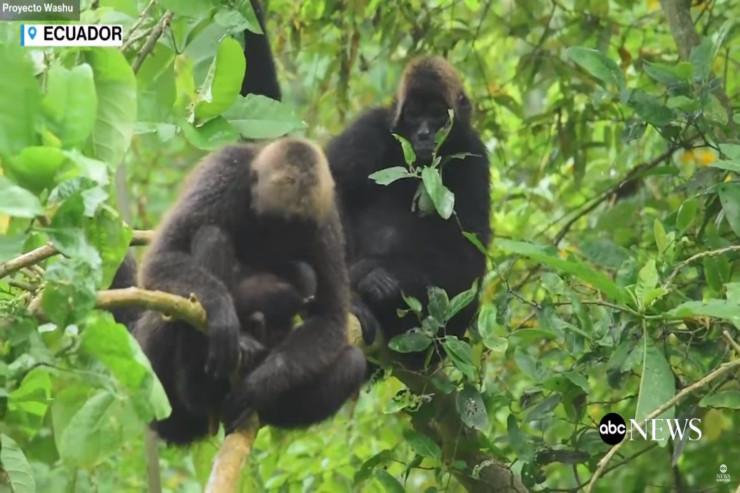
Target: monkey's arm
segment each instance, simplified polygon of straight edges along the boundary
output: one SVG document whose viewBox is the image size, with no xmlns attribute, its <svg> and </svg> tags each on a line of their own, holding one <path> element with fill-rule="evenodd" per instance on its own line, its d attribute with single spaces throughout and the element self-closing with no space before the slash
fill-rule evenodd
<svg viewBox="0 0 740 493">
<path fill-rule="evenodd" d="M 327 146 L 326 153 L 336 185 L 344 206 L 350 205 L 355 201 L 361 201 L 362 192 L 368 187 L 375 183 L 367 177 L 373 173 L 383 168 L 404 165 L 400 147 L 393 137 L 388 127 L 389 112 L 384 108 L 377 108 L 364 114 L 347 129 L 339 135 L 332 139 Z M 393 156 L 397 156 L 399 162 L 387 162 L 395 160 Z"/>
<path fill-rule="evenodd" d="M 165 291 L 185 297 L 194 294 L 206 310 L 208 330 L 208 357 L 206 363 L 206 372 L 218 377 L 226 377 L 236 369 L 239 356 L 239 323 L 230 293 L 225 284 L 196 263 L 192 256 L 184 252 L 163 249 L 152 252 L 142 267 L 141 281 L 144 288 Z"/>
<path fill-rule="evenodd" d="M 246 72 L 244 76 L 240 93 L 243 97 L 249 94 L 262 95 L 280 101 L 281 99 L 281 91 L 273 55 L 267 34 L 263 9 L 258 0 L 250 0 L 251 4 L 263 33 L 259 34 L 253 32 L 248 29 L 244 31 L 244 53 L 246 61 Z"/>
</svg>

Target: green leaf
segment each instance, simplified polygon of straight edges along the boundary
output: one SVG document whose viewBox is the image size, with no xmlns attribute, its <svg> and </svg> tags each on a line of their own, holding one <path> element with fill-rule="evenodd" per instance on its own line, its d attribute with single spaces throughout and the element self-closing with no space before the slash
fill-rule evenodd
<svg viewBox="0 0 740 493">
<path fill-rule="evenodd" d="M 304 125 L 302 121 L 296 117 L 292 109 L 287 105 L 261 95 L 250 94 L 246 97 L 238 97 L 234 103 L 223 115 L 246 139 L 270 139 L 280 137 L 286 134 L 303 129 Z"/>
<path fill-rule="evenodd" d="M 412 296 L 406 295 L 402 293 L 402 297 L 409 308 L 415 313 L 420 314 L 422 310 L 422 305 L 420 301 Z"/>
<path fill-rule="evenodd" d="M 452 128 L 453 123 L 455 115 L 453 109 L 448 109 L 448 118 L 445 124 L 435 134 L 434 140 L 435 142 L 435 153 L 439 150 L 442 145 L 446 140 Z"/>
<path fill-rule="evenodd" d="M 551 416 L 555 408 L 561 403 L 562 396 L 556 393 L 549 396 L 528 410 L 523 420 L 525 422 L 538 421 L 544 418 Z"/>
<path fill-rule="evenodd" d="M 659 63 L 643 62 L 643 69 L 648 76 L 661 83 L 667 86 L 672 86 L 687 82 L 682 73 L 674 66 Z"/>
<path fill-rule="evenodd" d="M 673 373 L 663 353 L 650 341 L 646 334 L 644 340 L 643 366 L 635 415 L 636 421 L 641 422 L 651 413 L 670 399 L 675 395 L 675 381 Z M 676 408 L 672 407 L 659 416 L 659 418 L 672 419 Z"/>
<path fill-rule="evenodd" d="M 734 144 L 727 143 L 719 145 L 721 153 L 731 160 L 740 160 L 740 144 Z"/>
<path fill-rule="evenodd" d="M 675 117 L 674 111 L 664 105 L 655 97 L 640 90 L 633 90 L 628 101 L 628 105 L 633 108 L 638 115 L 647 122 L 657 127 L 662 127 L 673 121 Z"/>
<path fill-rule="evenodd" d="M 434 286 L 427 287 L 428 303 L 428 311 L 430 315 L 438 321 L 442 322 L 446 322 L 446 313 L 449 306 L 449 299 L 446 292 L 442 289 Z"/>
<path fill-rule="evenodd" d="M 440 462 L 441 458 L 441 448 L 432 439 L 413 430 L 407 429 L 403 431 L 403 436 L 406 441 L 414 451 L 416 453 L 422 456 L 434 459 Z"/>
<path fill-rule="evenodd" d="M 720 160 L 715 162 L 711 164 L 710 163 L 710 167 L 715 168 L 722 169 L 736 173 L 740 174 L 740 160 Z"/>
<path fill-rule="evenodd" d="M 439 215 L 444 219 L 448 219 L 453 214 L 455 198 L 453 193 L 443 185 L 439 170 L 431 167 L 425 167 L 422 171 L 422 177 L 425 189 L 429 195 Z"/>
<path fill-rule="evenodd" d="M 415 175 L 411 173 L 404 167 L 392 167 L 390 168 L 383 169 L 369 175 L 370 179 L 374 180 L 377 184 L 385 186 L 390 184 L 400 179 L 414 177 Z"/>
<path fill-rule="evenodd" d="M 246 67 L 246 62 L 241 46 L 234 38 L 225 37 L 218 46 L 217 52 L 206 79 L 199 89 L 198 100 L 195 106 L 195 117 L 200 120 L 207 120 L 220 114 L 232 105 L 239 94 Z"/>
<path fill-rule="evenodd" d="M 373 474 L 373 476 L 383 487 L 385 492 L 390 493 L 405 493 L 406 491 L 399 481 L 384 469 L 376 469 Z"/>
<path fill-rule="evenodd" d="M 133 337 L 129 333 L 125 326 L 115 323 L 111 315 L 95 312 L 86 317 L 81 349 L 88 354 L 94 356 L 104 364 L 134 399 L 135 406 L 142 420 L 147 422 L 153 419 L 161 419 L 169 415 L 171 411 L 165 392 L 153 371 L 148 360 Z"/>
<path fill-rule="evenodd" d="M 688 113 L 700 110 L 700 103 L 698 100 L 689 98 L 685 96 L 680 95 L 676 96 L 669 97 L 666 102 L 666 106 L 671 109 L 677 109 L 684 112 Z"/>
<path fill-rule="evenodd" d="M 466 384 L 456 397 L 456 408 L 460 416 L 462 421 L 467 426 L 485 432 L 489 429 L 489 419 L 484 401 L 481 395 L 473 386 Z"/>
<path fill-rule="evenodd" d="M 23 452 L 14 440 L 5 434 L 0 434 L 0 466 L 3 478 L 0 482 L 2 485 L 2 490 L 14 493 L 33 493 L 37 490 L 31 466 L 28 462 Z"/>
<path fill-rule="evenodd" d="M 504 352 L 508 346 L 508 340 L 497 335 L 501 329 L 497 321 L 497 310 L 495 305 L 489 304 L 482 306 L 477 321 L 477 330 L 480 336 L 484 345 L 489 349 L 499 352 Z"/>
<path fill-rule="evenodd" d="M 386 449 L 366 460 L 354 474 L 353 483 L 355 486 L 359 486 L 363 482 L 370 478 L 373 471 L 380 466 L 384 466 L 393 460 L 394 454 L 391 449 Z"/>
<path fill-rule="evenodd" d="M 665 314 L 667 318 L 674 319 L 679 319 L 697 316 L 706 316 L 724 319 L 737 323 L 740 322 L 740 303 L 733 301 L 715 299 L 711 299 L 706 301 L 692 301 L 686 302 L 669 311 Z"/>
<path fill-rule="evenodd" d="M 52 186 L 57 172 L 68 159 L 60 149 L 52 147 L 32 146 L 24 148 L 17 156 L 3 163 L 4 170 L 8 171 L 8 175 L 23 187 L 38 193 L 44 189 Z"/>
<path fill-rule="evenodd" d="M 0 64 L 4 73 L 0 77 L 0 156 L 6 157 L 15 154 L 23 148 L 36 144 L 35 126 L 37 122 L 41 97 L 38 83 L 34 75 L 34 68 L 28 57 L 30 52 L 14 43 L 0 43 Z"/>
<path fill-rule="evenodd" d="M 0 263 L 16 257 L 23 251 L 23 247 L 27 237 L 26 235 L 0 235 Z"/>
<path fill-rule="evenodd" d="M 81 193 L 76 193 L 65 200 L 57 210 L 52 219 L 49 229 L 49 235 L 52 242 L 57 249 L 67 257 L 86 258 L 90 253 L 91 247 L 87 242 L 84 233 L 83 226 L 85 221 L 84 214 L 84 201 Z"/>
<path fill-rule="evenodd" d="M 676 221 L 676 226 L 681 232 L 685 232 L 691 225 L 697 216 L 699 205 L 697 199 L 692 198 L 683 202 L 678 211 Z"/>
<path fill-rule="evenodd" d="M 86 229 L 87 237 L 92 245 L 98 250 L 102 260 L 103 273 L 102 286 L 109 287 L 116 272 L 129 247 L 132 232 L 115 210 L 105 205 L 98 211 L 93 220 L 88 222 Z"/>
<path fill-rule="evenodd" d="M 669 245 L 669 240 L 666 233 L 665 229 L 661 221 L 657 218 L 655 218 L 653 226 L 653 231 L 656 244 L 658 250 L 658 254 L 661 255 L 665 252 Z"/>
<path fill-rule="evenodd" d="M 106 391 L 100 391 L 88 401 L 73 415 L 59 440 L 59 453 L 63 461 L 72 467 L 93 467 L 97 461 L 115 453 L 134 436 L 141 433 L 143 423 L 136 421 L 132 422 L 130 406 L 125 401 Z"/>
<path fill-rule="evenodd" d="M 8 417 L 12 423 L 23 423 L 19 428 L 29 435 L 35 435 L 43 426 L 46 413 L 51 402 L 52 381 L 47 368 L 37 367 L 26 374 L 20 385 L 9 394 L 7 402 L 8 410 Z"/>
<path fill-rule="evenodd" d="M 624 289 L 602 273 L 593 269 L 588 265 L 560 258 L 554 248 L 535 244 L 505 239 L 498 239 L 496 244 L 499 248 L 529 257 L 534 260 L 563 272 L 571 274 L 585 282 L 591 284 L 613 300 L 621 302 L 628 300 L 629 296 Z"/>
<path fill-rule="evenodd" d="M 416 155 L 412 145 L 409 141 L 402 136 L 397 134 L 393 134 L 393 136 L 400 144 L 402 148 L 405 163 L 408 165 L 413 165 L 416 160 Z"/>
<path fill-rule="evenodd" d="M 197 18 L 203 16 L 208 13 L 214 8 L 214 4 L 212 0 L 159 0 L 158 3 L 163 8 L 171 11 L 178 16 Z"/>
<path fill-rule="evenodd" d="M 14 217 L 27 218 L 31 218 L 44 213 L 44 209 L 38 199 L 31 193 L 25 189 L 12 184 L 7 178 L 0 176 L 0 213 L 4 213 Z"/>
<path fill-rule="evenodd" d="M 392 338 L 389 343 L 389 347 L 394 351 L 401 353 L 409 353 L 422 351 L 429 347 L 433 341 L 431 337 L 424 333 L 419 331 L 410 331 Z"/>
<path fill-rule="evenodd" d="M 90 135 L 95 125 L 98 106 L 98 101 L 92 67 L 84 63 L 68 69 L 56 62 L 49 70 L 47 79 L 46 92 L 42 101 L 42 107 L 50 119 L 50 128 L 61 141 L 65 148 L 79 147 Z"/>
<path fill-rule="evenodd" d="M 694 76 L 697 81 L 702 81 L 706 80 L 711 71 L 713 59 L 713 44 L 710 38 L 703 38 L 699 44 L 692 49 L 689 57 L 689 61 L 694 69 Z"/>
<path fill-rule="evenodd" d="M 724 125 L 728 123 L 729 114 L 719 99 L 714 94 L 709 94 L 703 107 L 703 116 L 708 122 L 719 125 Z"/>
<path fill-rule="evenodd" d="M 510 445 L 516 454 L 518 459 L 524 462 L 534 462 L 535 450 L 533 445 L 529 439 L 520 429 L 517 423 L 516 418 L 513 414 L 510 414 L 507 419 L 507 432 Z"/>
<path fill-rule="evenodd" d="M 603 82 L 607 85 L 616 85 L 621 92 L 625 87 L 625 78 L 616 62 L 609 58 L 599 51 L 594 49 L 583 47 L 571 47 L 566 50 L 566 55 L 589 73 Z"/>
<path fill-rule="evenodd" d="M 717 188 L 718 195 L 726 218 L 731 228 L 736 235 L 740 236 L 740 184 L 736 183 L 722 183 Z"/>
<path fill-rule="evenodd" d="M 724 285 L 718 259 L 709 257 L 705 257 L 702 261 L 705 279 L 710 288 L 717 292 L 721 292 Z"/>
<path fill-rule="evenodd" d="M 117 48 L 100 48 L 86 52 L 89 62 L 93 69 L 98 100 L 98 105 L 96 121 L 90 140 L 95 158 L 105 162 L 112 167 L 118 166 L 130 144 L 137 112 L 136 81 L 130 65 L 122 53 Z"/>
<path fill-rule="evenodd" d="M 64 258 L 54 263 L 47 268 L 44 275 L 47 282 L 42 295 L 42 309 L 52 322 L 63 327 L 78 320 L 95 306 L 97 295 L 97 285 L 100 279 L 99 259 L 86 258 Z M 93 249 L 91 253 L 98 254 Z"/>
<path fill-rule="evenodd" d="M 475 300 L 478 288 L 476 280 L 470 288 L 454 296 L 452 300 L 450 300 L 445 319 L 449 320 Z"/>
<path fill-rule="evenodd" d="M 715 394 L 710 394 L 703 397 L 699 403 L 699 406 L 704 407 L 735 409 L 740 409 L 740 390 L 732 389 L 731 390 L 721 391 Z"/>
<path fill-rule="evenodd" d="M 475 367 L 473 363 L 473 355 L 471 346 L 466 342 L 460 340 L 453 336 L 447 336 L 443 342 L 443 346 L 447 355 L 453 363 L 468 379 L 473 380 L 475 379 Z"/>
<path fill-rule="evenodd" d="M 659 278 L 659 277 L 654 259 L 650 259 L 639 272 L 637 285 L 635 287 L 635 293 L 642 306 L 650 306 L 652 302 L 663 294 L 664 292 L 662 288 L 656 288 Z"/>
<path fill-rule="evenodd" d="M 177 118 L 178 124 L 182 130 L 183 134 L 192 145 L 200 149 L 211 151 L 232 143 L 239 139 L 239 132 L 234 126 L 221 116 L 218 116 L 206 122 L 202 125 L 198 127 L 194 127 L 183 118 Z"/>
</svg>

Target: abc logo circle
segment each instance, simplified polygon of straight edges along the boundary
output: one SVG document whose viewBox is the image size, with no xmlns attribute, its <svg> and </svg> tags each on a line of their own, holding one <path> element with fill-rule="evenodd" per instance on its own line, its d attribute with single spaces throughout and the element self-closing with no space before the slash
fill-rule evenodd
<svg viewBox="0 0 740 493">
<path fill-rule="evenodd" d="M 601 419 L 598 430 L 601 438 L 604 442 L 610 445 L 615 445 L 621 442 L 626 435 L 626 428 L 625 421 L 618 413 L 609 413 Z"/>
<path fill-rule="evenodd" d="M 727 466 L 725 464 L 721 464 L 719 469 L 721 473 L 725 474 L 727 470 Z"/>
</svg>

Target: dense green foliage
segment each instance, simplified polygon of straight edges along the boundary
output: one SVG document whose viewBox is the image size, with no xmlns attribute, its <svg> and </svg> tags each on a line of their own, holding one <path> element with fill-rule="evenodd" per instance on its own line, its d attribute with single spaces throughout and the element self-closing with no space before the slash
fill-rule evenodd
<svg viewBox="0 0 740 493">
<path fill-rule="evenodd" d="M 731 0 L 697 1 L 690 11 L 698 38 L 677 31 L 666 21 L 685 1 L 571 0 L 489 1 L 269 0 L 269 33 L 277 56 L 285 103 L 238 94 L 245 65 L 240 45 L 242 29 L 255 29 L 255 17 L 246 0 L 161 0 L 146 12 L 147 0 L 83 1 L 83 22 L 123 23 L 125 49 L 21 49 L 17 23 L 0 24 L 0 420 L 0 487 L 5 491 L 143 491 L 147 484 L 144 442 L 145 423 L 170 412 L 167 399 L 135 341 L 104 311 L 95 309 L 97 292 L 108 287 L 135 229 L 153 229 L 194 163 L 207 151 L 243 136 L 270 139 L 290 132 L 325 141 L 366 107 L 390 101 L 404 63 L 415 54 L 442 53 L 460 69 L 475 107 L 474 121 L 491 152 L 491 205 L 495 237 L 488 251 L 490 272 L 465 294 L 431 288 L 429 307 L 409 298 L 407 316 L 420 317 L 420 330 L 390 342 L 397 351 L 426 350 L 437 337 L 448 356 L 443 370 L 448 379 L 431 378 L 420 396 L 390 376 L 370 386 L 332 420 L 301 433 L 262 428 L 241 483 L 245 491 L 458 491 L 493 458 L 508 464 L 530 489 L 584 489 L 608 448 L 595 428 L 608 411 L 641 420 L 686 387 L 740 356 L 729 340 L 740 341 L 740 178 L 740 152 L 737 107 L 740 84 L 737 44 L 740 4 Z M 661 416 L 701 419 L 702 439 L 626 442 L 595 487 L 600 490 L 731 488 L 740 478 L 740 373 L 736 367 L 687 394 Z M 159 448 L 164 490 L 197 492 L 206 481 L 220 436 L 186 450 Z M 445 320 L 475 294 L 484 300 L 467 342 L 442 335 Z M 449 217 L 454 202 L 430 173 L 419 173 L 437 212 Z M 6 262 L 50 242 L 60 254 L 16 271 Z M 150 33 L 169 8 L 173 21 L 143 61 L 139 57 Z M 454 414 L 447 413 L 433 396 L 453 396 Z M 726 464 L 734 484 L 716 482 L 720 464 Z M 423 422 L 444 418 L 453 436 Z"/>
</svg>

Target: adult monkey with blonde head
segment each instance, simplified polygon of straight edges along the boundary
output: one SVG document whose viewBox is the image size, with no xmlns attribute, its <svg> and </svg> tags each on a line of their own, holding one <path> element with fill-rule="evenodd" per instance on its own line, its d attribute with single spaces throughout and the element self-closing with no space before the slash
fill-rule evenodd
<svg viewBox="0 0 740 493">
<path fill-rule="evenodd" d="M 173 408 L 171 416 L 153 425 L 160 436 L 170 443 L 186 444 L 207 434 L 210 412 L 220 407 L 227 432 L 239 425 L 251 412 L 257 412 L 262 423 L 285 427 L 307 426 L 330 416 L 360 388 L 367 367 L 361 350 L 347 343 L 346 327 L 349 305 L 349 291 L 346 267 L 341 261 L 344 245 L 342 230 L 334 200 L 334 184 L 323 151 L 307 140 L 282 139 L 265 146 L 249 145 L 229 146 L 208 156 L 190 176 L 183 193 L 161 224 L 140 268 L 139 284 L 146 289 L 156 289 L 184 296 L 194 293 L 207 311 L 207 336 L 180 321 L 165 321 L 157 313 L 147 312 L 136 323 L 134 331 L 163 385 Z M 309 265 L 315 276 L 315 295 L 303 322 L 268 349 L 243 327 L 228 276 L 229 266 L 261 273 L 254 279 L 267 283 L 265 293 L 275 285 L 263 272 L 283 272 L 286 264 L 299 262 Z M 237 259 L 224 262 L 224 252 L 200 248 L 204 229 L 210 236 L 227 238 Z M 240 360 L 248 372 L 233 389 L 228 382 Z"/>
<path fill-rule="evenodd" d="M 468 289 L 485 270 L 485 256 L 463 236 L 461 230 L 475 234 L 485 246 L 490 240 L 489 163 L 486 149 L 478 134 L 471 126 L 471 106 L 458 74 L 451 64 L 439 57 L 422 57 L 412 61 L 403 73 L 396 97 L 390 107 L 371 109 L 327 145 L 326 152 L 336 184 L 347 242 L 347 255 L 353 299 L 353 311 L 361 322 L 366 342 L 374 341 L 376 330 L 382 329 L 386 341 L 419 325 L 413 317 L 398 318 L 397 310 L 406 306 L 401 293 L 426 301 L 428 285 L 442 287 L 451 296 Z M 399 134 L 411 143 L 416 155 L 415 167 L 430 165 L 435 147 L 435 135 L 449 120 L 448 110 L 453 110 L 454 118 L 450 133 L 438 152 L 438 156 L 467 155 L 461 159 L 451 159 L 443 166 L 442 181 L 455 195 L 455 215 L 446 221 L 435 213 L 423 217 L 411 209 L 419 184 L 418 180 L 402 179 L 385 186 L 376 183 L 368 176 L 384 168 L 404 165 L 402 147 L 392 134 Z M 477 311 L 477 302 L 473 302 L 446 324 L 446 334 L 462 336 Z M 424 354 L 414 353 L 403 358 L 407 365 L 417 368 L 424 362 Z"/>
</svg>

